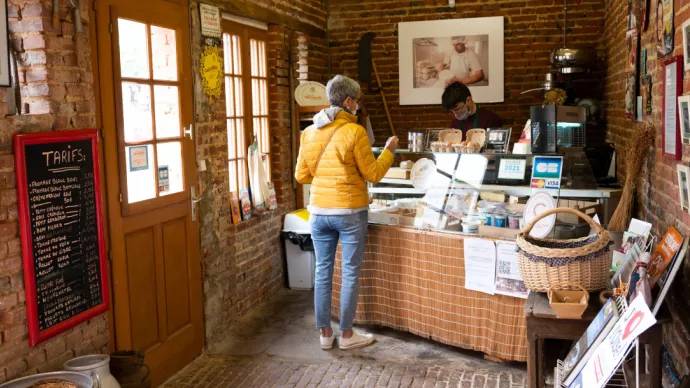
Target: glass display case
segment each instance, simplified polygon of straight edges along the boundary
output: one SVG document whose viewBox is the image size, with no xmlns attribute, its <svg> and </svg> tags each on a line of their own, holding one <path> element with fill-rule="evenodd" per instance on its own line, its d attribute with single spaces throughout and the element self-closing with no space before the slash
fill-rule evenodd
<svg viewBox="0 0 690 388">
<path fill-rule="evenodd" d="M 407 150 L 396 150 L 394 166 L 379 183 L 369 185 L 371 201 L 369 219 L 371 223 L 411 227 L 456 233 L 476 234 L 497 237 L 513 237 L 524 224 L 522 214 L 529 197 L 537 191 L 547 190 L 560 207 L 576 207 L 582 210 L 592 209 L 591 214 L 596 213 L 605 225 L 620 196 L 620 189 L 599 188 L 583 148 L 560 148 L 558 153 L 544 155 L 496 153 L 411 152 Z M 590 232 L 575 220 L 571 219 L 554 228 L 555 237 L 569 238 Z M 538 175 L 533 177 L 533 168 L 536 160 Z M 374 153 L 379 154 L 383 150 L 375 147 Z"/>
</svg>

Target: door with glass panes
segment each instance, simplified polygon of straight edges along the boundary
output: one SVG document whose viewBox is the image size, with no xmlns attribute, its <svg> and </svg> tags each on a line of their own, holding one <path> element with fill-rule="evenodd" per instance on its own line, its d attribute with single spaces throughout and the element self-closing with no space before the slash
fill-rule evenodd
<svg viewBox="0 0 690 388">
<path fill-rule="evenodd" d="M 115 339 L 116 350 L 131 349 L 144 352 L 147 364 L 152 368 L 152 381 L 155 386 L 200 354 L 203 347 L 202 289 L 199 255 L 199 229 L 195 214 L 197 175 L 191 126 L 193 119 L 193 95 L 191 82 L 188 9 L 185 0 L 98 0 L 96 9 L 101 103 L 107 182 Z"/>
</svg>

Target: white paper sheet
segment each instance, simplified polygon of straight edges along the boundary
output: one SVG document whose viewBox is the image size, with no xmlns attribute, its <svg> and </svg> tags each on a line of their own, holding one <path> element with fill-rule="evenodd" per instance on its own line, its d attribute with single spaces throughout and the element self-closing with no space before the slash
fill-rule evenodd
<svg viewBox="0 0 690 388">
<path fill-rule="evenodd" d="M 527 299 L 529 292 L 525 285 L 519 270 L 518 255 L 516 250 L 517 246 L 515 243 L 500 241 L 496 243 L 497 261 L 495 289 L 495 293 L 498 294 Z"/>
<path fill-rule="evenodd" d="M 477 291 L 493 295 L 495 291 L 496 255 L 496 247 L 493 241 L 481 239 L 464 239 L 465 266 L 465 289 Z"/>
<path fill-rule="evenodd" d="M 676 122 L 677 112 L 677 98 L 676 71 L 677 71 L 675 62 L 666 66 L 666 72 L 665 77 L 666 83 L 665 108 L 666 106 L 665 117 L 665 139 L 664 150 L 666 154 L 672 155 L 676 155 L 676 138 L 677 126 Z"/>
</svg>

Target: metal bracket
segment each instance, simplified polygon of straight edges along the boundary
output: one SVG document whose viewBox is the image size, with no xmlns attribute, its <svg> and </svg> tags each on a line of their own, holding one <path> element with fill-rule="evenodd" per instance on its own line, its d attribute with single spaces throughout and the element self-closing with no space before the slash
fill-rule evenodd
<svg viewBox="0 0 690 388">
<path fill-rule="evenodd" d="M 191 140 L 193 140 L 193 124 L 188 125 L 190 126 L 184 128 L 183 133 L 184 131 L 184 137 L 188 137 Z"/>
<path fill-rule="evenodd" d="M 197 204 L 204 198 L 200 196 L 198 198 L 196 195 L 196 190 L 195 186 L 191 186 L 191 208 L 192 220 L 193 222 L 197 221 Z"/>
</svg>

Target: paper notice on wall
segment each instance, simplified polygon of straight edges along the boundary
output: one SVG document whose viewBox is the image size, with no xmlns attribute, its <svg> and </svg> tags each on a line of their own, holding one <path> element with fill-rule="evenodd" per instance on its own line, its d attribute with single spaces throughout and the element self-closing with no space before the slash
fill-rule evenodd
<svg viewBox="0 0 690 388">
<path fill-rule="evenodd" d="M 657 322 L 647 306 L 643 296 L 641 295 L 631 302 L 627 309 L 611 331 L 596 349 L 582 371 L 582 387 L 601 388 L 606 384 L 619 364 L 632 346 L 635 339 Z"/>
<path fill-rule="evenodd" d="M 199 5 L 201 25 L 201 30 L 202 36 L 216 38 L 221 38 L 222 33 L 221 22 L 221 17 L 219 8 L 217 7 L 201 3 Z"/>
<path fill-rule="evenodd" d="M 494 295 L 495 291 L 496 255 L 496 247 L 493 241 L 481 239 L 468 239 L 464 239 L 465 265 L 465 289 L 472 290 Z"/>
<path fill-rule="evenodd" d="M 529 292 L 522 278 L 519 268 L 517 248 L 516 243 L 499 241 L 496 245 L 497 258 L 496 263 L 495 293 L 510 296 L 527 299 Z"/>
</svg>

